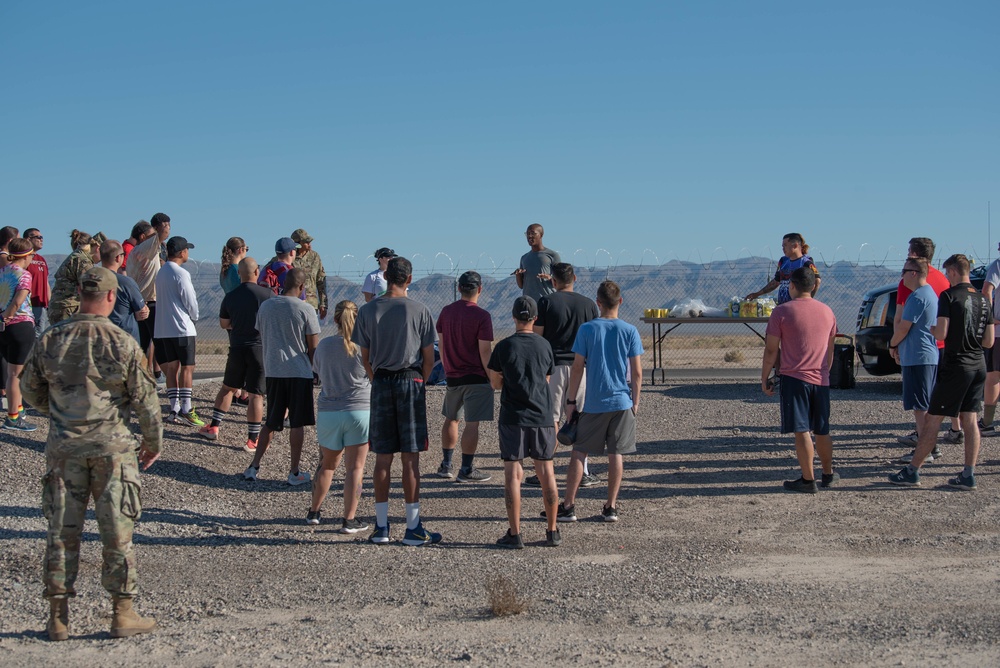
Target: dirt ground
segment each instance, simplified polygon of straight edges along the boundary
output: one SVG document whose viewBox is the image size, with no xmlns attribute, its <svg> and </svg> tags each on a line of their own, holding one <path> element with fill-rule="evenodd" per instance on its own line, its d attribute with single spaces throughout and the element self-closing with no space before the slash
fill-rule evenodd
<svg viewBox="0 0 1000 668">
<path fill-rule="evenodd" d="M 170 665 L 219 666 L 310 664 L 428 666 L 451 662 L 461 665 L 700 666 L 858 665 L 875 666 L 1000 665 L 999 439 L 984 438 L 976 492 L 955 492 L 941 485 L 961 467 L 962 446 L 944 445 L 945 459 L 926 466 L 921 489 L 898 489 L 883 482 L 899 465 L 890 463 L 908 450 L 894 441 L 912 427 L 900 405 L 899 382 L 864 378 L 854 390 L 834 392 L 833 431 L 841 483 L 814 496 L 783 493 L 781 480 L 798 476 L 790 438 L 777 433 L 778 406 L 749 381 L 673 382 L 644 389 L 639 420 L 639 454 L 628 458 L 616 525 L 599 521 L 605 486 L 582 490 L 577 505 L 580 522 L 561 525 L 564 545 L 546 549 L 539 491 L 524 491 L 525 551 L 508 551 L 493 545 L 506 528 L 495 424 L 483 424 L 478 465 L 494 477 L 486 483 L 460 484 L 428 476 L 439 464 L 441 388 L 429 390 L 431 449 L 422 459 L 422 512 L 426 526 L 445 535 L 440 546 L 369 545 L 367 531 L 352 537 L 337 533 L 341 506 L 339 475 L 318 528 L 304 525 L 309 489 L 287 487 L 288 439 L 280 436 L 264 461 L 259 482 L 245 482 L 239 476 L 251 458 L 236 447 L 245 439 L 242 409 L 234 409 L 217 445 L 199 439 L 192 429 L 168 426 L 165 456 L 143 477 L 145 510 L 136 537 L 141 594 L 136 607 L 160 620 L 157 633 L 126 640 L 109 639 L 110 602 L 100 586 L 100 548 L 93 518 L 88 522 L 69 642 L 48 643 L 43 631 L 47 610 L 40 583 L 45 527 L 39 508 L 45 427 L 30 435 L 0 432 L 0 588 L 0 666 Z M 489 610 L 488 593 L 498 577 L 509 580 L 528 607 L 522 614 L 496 617 Z M 397 476 L 390 511 L 394 541 L 402 537 L 403 505 Z M 217 383 L 196 387 L 198 412 L 208 416 Z M 359 518 L 373 519 L 369 464 Z M 318 461 L 314 432 L 308 431 L 305 461 L 309 469 Z M 597 458 L 592 469 L 603 477 L 606 464 Z M 556 469 L 563 474 L 567 458 L 560 452 Z"/>
</svg>

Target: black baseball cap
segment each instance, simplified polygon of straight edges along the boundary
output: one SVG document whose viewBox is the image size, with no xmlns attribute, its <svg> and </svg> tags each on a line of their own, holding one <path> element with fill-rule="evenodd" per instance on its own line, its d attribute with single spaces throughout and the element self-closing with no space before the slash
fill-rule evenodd
<svg viewBox="0 0 1000 668">
<path fill-rule="evenodd" d="M 537 304 L 534 299 L 528 296 L 520 296 L 515 301 L 512 310 L 512 314 L 515 319 L 524 322 L 532 320 L 538 316 Z"/>
<path fill-rule="evenodd" d="M 181 252 L 186 249 L 195 249 L 194 245 L 188 242 L 186 238 L 180 236 L 176 236 L 169 239 L 166 244 L 167 253 L 169 257 L 176 257 Z"/>
<path fill-rule="evenodd" d="M 463 273 L 458 280 L 458 285 L 460 289 L 472 289 L 481 287 L 482 283 L 481 277 L 479 273 L 470 270 Z"/>
<path fill-rule="evenodd" d="M 375 259 L 380 259 L 384 257 L 392 258 L 397 256 L 394 250 L 387 247 L 382 247 L 375 251 L 374 255 Z"/>
</svg>

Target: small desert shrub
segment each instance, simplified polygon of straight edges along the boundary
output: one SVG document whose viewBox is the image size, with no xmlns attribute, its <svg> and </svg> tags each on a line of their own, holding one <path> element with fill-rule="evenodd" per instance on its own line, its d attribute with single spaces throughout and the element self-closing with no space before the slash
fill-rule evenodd
<svg viewBox="0 0 1000 668">
<path fill-rule="evenodd" d="M 741 350 L 729 350 L 724 354 L 724 358 L 725 362 L 732 363 L 739 363 L 745 361 L 745 356 Z"/>
<path fill-rule="evenodd" d="M 515 585 L 509 578 L 502 576 L 496 576 L 488 582 L 486 590 L 490 610 L 495 617 L 520 614 L 528 608 L 528 601 L 519 595 Z"/>
</svg>

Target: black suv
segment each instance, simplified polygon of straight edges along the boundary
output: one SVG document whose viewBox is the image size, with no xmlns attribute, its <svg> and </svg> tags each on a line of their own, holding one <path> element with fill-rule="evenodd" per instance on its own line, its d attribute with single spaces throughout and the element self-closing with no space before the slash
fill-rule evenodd
<svg viewBox="0 0 1000 668">
<path fill-rule="evenodd" d="M 896 311 L 897 283 L 883 286 L 866 292 L 859 310 L 855 340 L 856 349 L 861 364 L 870 375 L 881 376 L 900 372 L 900 367 L 889 354 L 888 347 L 893 331 L 893 323 Z M 971 281 L 974 287 L 981 289 L 985 279 L 986 265 L 980 265 L 971 271 Z"/>
</svg>

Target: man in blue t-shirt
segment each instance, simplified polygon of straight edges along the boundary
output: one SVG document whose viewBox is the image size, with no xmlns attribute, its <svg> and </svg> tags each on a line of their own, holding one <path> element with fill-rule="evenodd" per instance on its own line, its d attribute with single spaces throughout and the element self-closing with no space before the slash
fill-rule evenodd
<svg viewBox="0 0 1000 668">
<path fill-rule="evenodd" d="M 566 400 L 568 421 L 576 412 L 576 394 L 586 372 L 585 406 L 588 410 L 579 416 L 578 439 L 574 444 L 568 473 L 564 500 L 557 509 L 557 520 L 564 522 L 576 521 L 575 499 L 583 474 L 583 462 L 589 456 L 608 454 L 608 496 L 602 511 L 604 522 L 618 521 L 617 498 L 623 475 L 623 455 L 636 452 L 635 419 L 638 411 L 642 374 L 640 358 L 643 352 L 640 335 L 635 327 L 618 319 L 618 313 L 622 300 L 620 287 L 612 281 L 604 281 L 599 286 L 596 300 L 601 317 L 581 325 L 572 348 L 574 358 Z"/>
<path fill-rule="evenodd" d="M 890 351 L 900 364 L 902 369 L 903 395 L 903 410 L 913 410 L 917 435 L 923 432 L 923 425 L 930 403 L 931 394 L 937 374 L 938 360 L 938 351 L 935 339 L 930 328 L 936 324 L 938 297 L 928 282 L 929 264 L 925 258 L 907 258 L 902 271 L 902 280 L 907 288 L 912 291 L 903 308 L 900 321 L 889 344 Z M 928 459 L 934 460 L 942 455 L 936 445 Z M 912 453 L 901 458 L 901 463 L 909 463 L 912 458 Z"/>
</svg>

